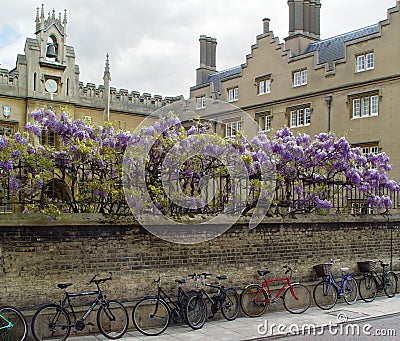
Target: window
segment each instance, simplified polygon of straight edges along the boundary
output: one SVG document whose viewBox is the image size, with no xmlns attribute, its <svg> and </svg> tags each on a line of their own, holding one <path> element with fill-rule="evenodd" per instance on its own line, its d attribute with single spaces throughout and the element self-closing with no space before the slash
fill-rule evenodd
<svg viewBox="0 0 400 341">
<path fill-rule="evenodd" d="M 202 109 L 206 107 L 206 96 L 199 96 L 201 97 L 196 97 L 196 109 Z"/>
<path fill-rule="evenodd" d="M 40 142 L 43 145 L 47 145 L 51 147 L 55 147 L 55 135 L 54 131 L 43 129 L 41 133 Z"/>
<path fill-rule="evenodd" d="M 6 122 L 0 121 L 0 135 L 11 136 L 17 132 L 17 123 Z"/>
<path fill-rule="evenodd" d="M 270 93 L 271 91 L 271 80 L 269 75 L 268 77 L 266 77 L 256 78 L 257 91 L 257 95 L 261 95 Z"/>
<path fill-rule="evenodd" d="M 364 143 L 353 145 L 351 146 L 354 148 L 361 148 L 361 150 L 363 154 L 367 154 L 371 153 L 373 154 L 377 154 L 380 152 L 379 143 L 377 142 L 366 142 L 368 143 Z"/>
<path fill-rule="evenodd" d="M 240 131 L 242 127 L 242 121 L 234 121 L 226 123 L 226 137 L 233 137 L 236 135 L 237 131 Z"/>
<path fill-rule="evenodd" d="M 289 111 L 290 114 L 289 119 L 289 124 L 290 128 L 293 128 L 305 126 L 309 126 L 311 123 L 311 109 L 308 107 L 304 107 L 302 108 L 294 109 Z"/>
<path fill-rule="evenodd" d="M 352 102 L 352 118 L 361 118 L 365 117 L 376 116 L 378 115 L 379 107 L 378 100 L 379 102 L 379 96 L 374 94 L 370 95 L 360 96 L 352 99 L 351 104 Z"/>
<path fill-rule="evenodd" d="M 235 88 L 228 89 L 228 102 L 233 102 L 238 100 L 238 87 L 233 87 Z"/>
<path fill-rule="evenodd" d="M 302 86 L 307 84 L 307 70 L 305 69 L 301 70 L 300 70 L 293 72 L 293 86 L 295 87 Z"/>
<path fill-rule="evenodd" d="M 356 64 L 355 66 L 356 70 L 356 72 L 360 72 L 369 70 L 374 69 L 374 53 L 370 52 L 372 53 L 360 54 L 362 55 L 357 55 L 355 60 Z"/>
<path fill-rule="evenodd" d="M 258 122 L 260 131 L 269 131 L 271 130 L 271 126 L 272 116 L 269 114 L 261 116 L 258 117 Z"/>
</svg>

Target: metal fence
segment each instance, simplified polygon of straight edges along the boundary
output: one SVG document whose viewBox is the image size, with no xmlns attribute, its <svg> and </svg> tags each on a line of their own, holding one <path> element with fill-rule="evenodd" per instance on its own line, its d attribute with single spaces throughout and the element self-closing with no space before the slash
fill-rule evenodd
<svg viewBox="0 0 400 341">
<path fill-rule="evenodd" d="M 17 179 L 22 186 L 16 194 L 13 190 L 9 177 L 3 176 L 0 172 L 0 213 L 22 212 L 32 207 L 37 210 L 45 210 L 50 207 L 57 207 L 61 212 L 78 213 L 99 213 L 121 215 L 132 215 L 131 211 L 127 203 L 122 183 L 120 159 L 101 168 L 92 162 L 72 166 L 67 163 L 63 166 L 54 169 L 49 180 L 44 183 L 40 191 L 33 192 L 26 186 L 28 170 L 22 164 L 15 168 Z M 386 195 L 391 198 L 392 208 L 397 208 L 399 202 L 398 193 L 382 186 L 366 193 L 362 192 L 350 184 L 340 181 L 322 182 L 298 181 L 288 182 L 276 181 L 274 191 L 270 192 L 271 205 L 268 213 L 283 215 L 320 211 L 334 213 L 359 215 L 380 213 L 382 209 L 372 207 L 368 202 L 369 197 Z M 195 178 L 169 180 L 167 189 L 164 186 L 162 212 L 171 215 L 200 214 L 217 214 L 226 209 L 232 199 L 235 203 L 229 207 L 241 212 L 251 210 L 257 202 L 257 193 L 249 179 L 232 179 L 228 176 L 211 176 L 206 182 Z M 170 199 L 176 191 L 183 188 L 186 192 L 187 197 L 200 198 L 204 204 L 199 206 L 181 205 Z M 319 201 L 327 199 L 330 203 L 330 209 L 319 208 L 315 200 L 317 196 Z M 156 199 L 149 188 L 142 188 L 143 191 L 148 191 L 151 199 Z"/>
</svg>

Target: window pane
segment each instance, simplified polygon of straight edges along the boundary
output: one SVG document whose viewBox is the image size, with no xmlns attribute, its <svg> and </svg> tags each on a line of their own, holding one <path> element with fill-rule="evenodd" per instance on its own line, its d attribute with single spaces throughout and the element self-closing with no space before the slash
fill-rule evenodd
<svg viewBox="0 0 400 341">
<path fill-rule="evenodd" d="M 258 85 L 259 85 L 258 88 L 258 94 L 264 94 L 265 92 L 264 87 L 264 83 L 265 85 L 264 81 L 260 81 Z"/>
<path fill-rule="evenodd" d="M 258 120 L 259 128 L 260 132 L 261 131 L 265 130 L 265 124 L 266 120 L 265 116 L 260 116 Z"/>
<path fill-rule="evenodd" d="M 290 127 L 296 127 L 297 121 L 297 116 L 296 111 L 291 111 L 290 114 Z"/>
<path fill-rule="evenodd" d="M 378 115 L 378 97 L 376 94 L 375 96 L 371 96 L 371 116 L 374 115 Z"/>
<path fill-rule="evenodd" d="M 293 84 L 296 88 L 296 86 L 300 86 L 300 72 L 295 72 L 293 75 Z"/>
<path fill-rule="evenodd" d="M 362 104 L 361 111 L 361 115 L 362 117 L 370 115 L 369 114 L 369 98 L 367 97 L 363 97 L 361 100 L 361 106 Z"/>
<path fill-rule="evenodd" d="M 364 71 L 365 67 L 365 56 L 363 55 L 359 55 L 361 56 L 357 56 L 356 63 L 356 68 L 357 72 L 362 71 Z"/>
<path fill-rule="evenodd" d="M 242 130 L 242 121 L 238 121 L 237 124 L 237 129 L 238 131 Z"/>
<path fill-rule="evenodd" d="M 267 115 L 265 118 L 265 131 L 270 131 L 271 127 L 271 115 Z"/>
<path fill-rule="evenodd" d="M 367 70 L 375 68 L 374 67 L 374 53 L 370 53 L 366 55 L 366 68 Z"/>
<path fill-rule="evenodd" d="M 271 91 L 271 81 L 272 80 L 269 79 L 265 80 L 265 91 L 266 93 L 270 93 Z"/>
<path fill-rule="evenodd" d="M 237 87 L 233 89 L 234 95 L 234 100 L 237 101 L 238 99 L 238 88 Z"/>
<path fill-rule="evenodd" d="M 311 111 L 310 108 L 305 108 L 304 111 L 304 125 L 310 125 L 311 121 L 311 114 L 310 116 Z"/>
<path fill-rule="evenodd" d="M 297 112 L 297 126 L 303 126 L 304 122 L 304 113 L 303 109 L 299 109 Z"/>
<path fill-rule="evenodd" d="M 360 112 L 361 114 L 360 107 L 360 99 L 358 98 L 353 100 L 353 116 L 352 116 L 353 118 L 360 117 Z"/>
<path fill-rule="evenodd" d="M 379 150 L 378 146 L 371 146 L 370 149 L 370 153 L 377 154 L 379 153 Z"/>
<path fill-rule="evenodd" d="M 307 70 L 302 70 L 301 73 L 301 84 L 303 85 L 307 84 Z"/>
<path fill-rule="evenodd" d="M 231 125 L 232 124 L 228 123 L 226 125 L 226 136 L 229 137 L 231 136 Z"/>
</svg>

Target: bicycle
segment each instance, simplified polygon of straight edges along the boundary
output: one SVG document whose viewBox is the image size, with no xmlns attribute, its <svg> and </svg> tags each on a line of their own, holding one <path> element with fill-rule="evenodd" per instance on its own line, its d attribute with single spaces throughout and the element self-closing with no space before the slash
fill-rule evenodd
<svg viewBox="0 0 400 341">
<path fill-rule="evenodd" d="M 198 329 L 202 327 L 199 321 L 188 321 L 189 317 L 185 315 L 186 311 L 185 308 L 189 297 L 196 292 L 192 290 L 186 291 L 182 290 L 182 285 L 187 282 L 183 279 L 174 280 L 178 283 L 177 301 L 175 301 L 162 289 L 161 280 L 160 275 L 157 280 L 153 281 L 157 283 L 157 294 L 152 296 L 146 296 L 135 304 L 132 313 L 132 317 L 133 323 L 138 331 L 145 335 L 154 336 L 161 334 L 166 330 L 173 316 L 176 320 L 180 320 L 188 324 L 193 329 Z"/>
<path fill-rule="evenodd" d="M 236 290 L 232 287 L 225 288 L 219 281 L 217 284 L 208 284 L 204 281 L 212 274 L 203 273 L 199 275 L 194 274 L 193 277 L 198 276 L 201 280 L 201 285 L 199 291 L 189 299 L 186 308 L 186 314 L 191 317 L 188 321 L 197 321 L 214 317 L 214 316 L 219 310 L 227 321 L 231 321 L 237 318 L 239 311 L 239 296 Z M 217 293 L 211 296 L 210 294 L 204 290 L 204 286 L 217 289 Z M 211 305 L 211 311 L 212 315 L 208 317 L 207 310 L 207 306 L 204 302 L 207 299 Z M 226 274 L 221 276 L 215 276 L 218 281 L 227 279 Z"/>
<path fill-rule="evenodd" d="M 398 279 L 396 274 L 392 271 L 389 271 L 385 268 L 390 265 L 380 260 L 369 260 L 371 261 L 358 262 L 359 269 L 363 274 L 359 282 L 359 287 L 360 297 L 366 302 L 372 302 L 375 298 L 378 292 L 384 291 L 387 297 L 391 298 L 395 296 L 397 289 L 397 285 Z M 379 262 L 382 268 L 382 273 L 380 277 L 375 270 L 377 261 Z"/>
<path fill-rule="evenodd" d="M 23 315 L 18 309 L 11 306 L 0 306 L 0 340 L 5 341 L 23 341 L 27 338 L 28 328 L 25 317 Z"/>
<path fill-rule="evenodd" d="M 353 274 L 346 273 L 350 268 L 340 268 L 341 272 L 341 281 L 337 282 L 332 273 L 331 269 L 334 263 L 339 262 L 341 259 L 331 259 L 329 263 L 318 264 L 313 267 L 319 277 L 323 279 L 313 288 L 313 297 L 315 302 L 318 307 L 324 310 L 328 310 L 332 308 L 336 305 L 338 298 L 343 297 L 346 303 L 350 305 L 357 301 L 358 294 L 358 286 Z"/>
<path fill-rule="evenodd" d="M 292 276 L 293 270 L 287 265 L 283 266 L 285 270 L 285 277 L 279 278 L 267 279 L 265 276 L 271 272 L 268 270 L 258 270 L 257 273 L 265 278 L 262 285 L 256 284 L 251 284 L 246 287 L 241 294 L 240 298 L 240 302 L 242 310 L 248 317 L 257 317 L 262 315 L 267 309 L 270 304 L 275 305 L 280 298 L 282 298 L 285 309 L 291 313 L 298 314 L 305 312 L 311 306 L 311 294 L 307 287 L 299 283 L 291 283 L 290 278 Z M 284 282 L 278 292 L 274 295 L 272 294 L 270 286 L 271 283 L 282 282 Z"/>
<path fill-rule="evenodd" d="M 127 330 L 129 321 L 128 314 L 124 306 L 119 302 L 115 300 L 108 300 L 100 288 L 100 284 L 112 279 L 111 272 L 107 278 L 96 279 L 96 274 L 89 282 L 89 284 L 94 283 L 98 289 L 94 291 L 70 293 L 65 290 L 73 284 L 71 283 L 62 283 L 57 285 L 58 288 L 64 291 L 63 298 L 59 304 L 51 303 L 43 304 L 34 314 L 31 325 L 34 338 L 38 341 L 47 340 L 58 340 L 62 341 L 67 339 L 73 327 L 78 332 L 83 331 L 86 325 L 93 326 L 93 323 L 84 323 L 87 318 L 97 305 L 100 305 L 96 318 L 98 328 L 101 334 L 110 339 L 117 339 L 123 336 Z M 97 295 L 83 315 L 80 319 L 78 319 L 72 303 L 71 298 L 86 296 Z M 73 321 L 71 324 L 71 316 Z"/>
</svg>

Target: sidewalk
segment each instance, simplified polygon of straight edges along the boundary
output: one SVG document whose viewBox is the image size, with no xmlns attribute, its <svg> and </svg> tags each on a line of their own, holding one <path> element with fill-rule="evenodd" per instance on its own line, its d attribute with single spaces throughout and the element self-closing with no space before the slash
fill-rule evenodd
<svg viewBox="0 0 400 341">
<path fill-rule="evenodd" d="M 195 341 L 211 340 L 220 341 L 236 341 L 253 340 L 272 335 L 270 334 L 273 329 L 273 335 L 286 334 L 291 330 L 300 329 L 306 325 L 318 327 L 330 325 L 336 325 L 341 322 L 353 322 L 400 312 L 400 294 L 390 299 L 385 296 L 377 297 L 373 303 L 366 303 L 362 301 L 358 301 L 353 305 L 348 305 L 341 300 L 338 300 L 338 304 L 331 310 L 325 311 L 313 306 L 303 314 L 297 315 L 291 314 L 282 308 L 281 303 L 278 303 L 276 307 L 272 307 L 262 316 L 258 318 L 239 317 L 235 320 L 230 322 L 222 319 L 207 321 L 203 328 L 199 330 L 195 330 L 183 325 L 170 325 L 164 333 L 156 337 L 151 337 L 145 336 L 132 329 L 132 324 L 130 320 L 130 330 L 124 337 L 118 340 L 128 341 L 149 340 L 168 341 L 176 340 Z M 72 331 L 71 336 L 68 340 L 75 341 L 89 341 L 108 340 L 101 335 L 95 336 L 76 336 Z M 400 336 L 400 328 L 396 333 Z M 267 333 L 265 333 L 266 329 L 267 324 Z M 278 326 L 281 331 L 278 331 Z"/>
</svg>

